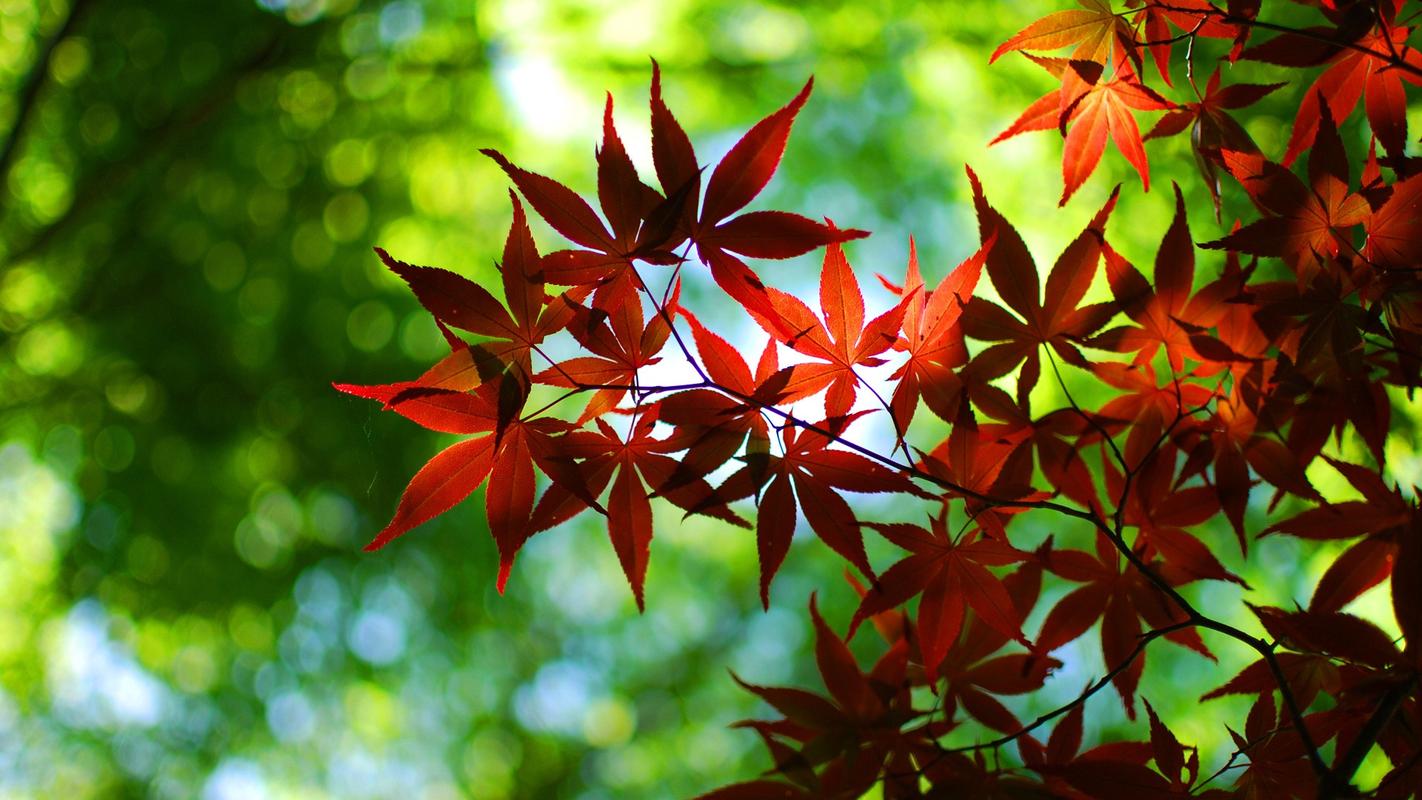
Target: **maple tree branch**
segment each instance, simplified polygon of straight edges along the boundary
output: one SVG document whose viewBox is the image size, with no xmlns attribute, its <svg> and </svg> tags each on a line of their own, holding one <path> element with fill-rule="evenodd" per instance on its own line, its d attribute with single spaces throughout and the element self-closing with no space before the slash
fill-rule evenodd
<svg viewBox="0 0 1422 800">
<path fill-rule="evenodd" d="M 1241 629 L 1203 614 L 1171 584 L 1145 561 L 1143 557 L 1125 542 L 1122 512 L 1129 493 L 1131 478 L 1137 470 L 1133 469 L 1125 473 L 1122 499 L 1115 512 L 1116 527 L 1112 529 L 1095 515 L 1098 527 L 1132 566 L 1138 570 L 1157 589 L 1163 593 L 1184 613 L 1191 624 L 1217 632 L 1244 644 L 1257 652 L 1266 663 L 1278 686 L 1293 725 L 1303 745 L 1311 766 L 1322 783 L 1330 782 L 1333 774 L 1324 761 L 1304 721 L 1303 713 L 1274 654 L 1274 647 L 1260 638 L 1251 635 Z M 1161 434 L 1143 459 L 1142 464 L 1156 453 L 1182 419 L 1204 408 L 1202 406 L 1187 413 L 1177 406 L 1177 416 Z"/>
<path fill-rule="evenodd" d="M 692 355 L 672 324 L 668 323 L 672 336 L 678 343 L 691 366 L 704 379 L 698 383 L 682 384 L 666 387 L 641 387 L 645 393 L 703 388 L 714 390 L 764 412 L 777 416 L 785 422 L 821 436 L 861 455 L 917 480 L 928 482 L 959 495 L 996 507 L 1032 508 L 1050 510 L 1101 526 L 1105 525 L 1093 512 L 1085 511 L 1052 501 L 1015 500 L 997 497 L 974 490 L 921 469 L 912 464 L 905 464 L 846 438 L 842 435 L 818 425 L 807 422 L 774 405 L 720 384 L 706 374 L 703 368 Z M 537 412 L 541 413 L 578 392 L 602 389 L 636 389 L 622 384 L 576 384 L 573 390 Z M 665 320 L 670 315 L 652 299 Z"/>
<path fill-rule="evenodd" d="M 1215 780 L 1231 769 L 1235 768 L 1235 762 L 1240 756 L 1245 754 L 1247 750 L 1252 748 L 1259 743 L 1263 739 L 1252 742 L 1246 742 L 1244 747 L 1233 751 L 1225 763 L 1213 773 L 1195 785 L 1191 790 L 1192 793 L 1203 788 L 1207 785 Z M 1239 765 L 1242 767 L 1247 765 Z"/>
<path fill-rule="evenodd" d="M 649 394 L 664 390 L 705 388 L 714 390 L 780 418 L 787 424 L 801 427 L 910 477 L 931 483 L 965 497 L 995 506 L 1047 509 L 1089 522 L 1106 535 L 1121 554 L 1187 616 L 1185 620 L 1147 634 L 1150 640 L 1186 627 L 1198 626 L 1223 634 L 1252 648 L 1264 659 L 1274 677 L 1311 764 L 1323 783 L 1331 785 L 1333 774 L 1324 762 L 1303 720 L 1303 714 L 1270 645 L 1238 628 L 1203 614 L 1125 542 L 1122 513 L 1136 468 L 1126 470 L 1122 498 L 1116 510 L 1116 527 L 1112 527 L 1093 510 L 1084 511 L 1051 501 L 1014 501 L 987 495 L 925 471 L 912 464 L 905 464 L 846 438 L 840 434 L 797 418 L 788 411 L 717 383 L 708 376 L 678 334 L 669 314 L 642 282 L 642 287 L 665 320 L 688 361 L 704 380 L 698 383 L 659 387 L 641 387 Z M 1187 412 L 1177 407 L 1176 417 L 1152 446 L 1146 458 L 1155 453 L 1182 419 L 1206 407 L 1202 406 Z M 589 385 L 580 385 L 554 402 L 559 402 L 579 392 L 607 388 L 637 388 L 620 385 Z M 1145 646 L 1141 642 L 1131 656 L 1131 661 Z M 1054 718 L 1055 713 L 1033 726 Z"/>
<path fill-rule="evenodd" d="M 838 433 L 797 418 L 788 411 L 717 383 L 708 376 L 678 334 L 669 314 L 648 290 L 648 297 L 665 320 L 688 361 L 703 379 L 700 383 L 676 385 L 665 390 L 705 388 L 714 390 L 780 418 L 787 424 L 801 427 L 917 480 L 925 481 L 968 498 L 999 507 L 1018 507 L 1047 509 L 1089 522 L 1104 533 L 1122 555 L 1185 614 L 1187 619 L 1147 635 L 1152 639 L 1189 626 L 1203 627 L 1239 641 L 1259 653 L 1270 669 L 1311 764 L 1321 783 L 1332 785 L 1333 778 L 1303 720 L 1303 713 L 1273 652 L 1273 646 L 1236 627 L 1203 614 L 1125 542 L 1122 512 L 1130 491 L 1132 477 L 1139 468 L 1126 469 L 1121 499 L 1118 503 L 1114 528 L 1093 510 L 1084 511 L 1051 501 L 1014 501 L 987 495 L 925 471 L 912 464 L 905 464 L 846 438 Z M 1206 407 L 1202 406 L 1189 412 L 1177 407 L 1177 415 L 1160 435 L 1141 464 L 1158 451 L 1180 421 Z M 555 402 L 559 402 L 577 392 L 607 388 L 629 388 L 622 385 L 590 385 L 581 385 Z M 658 392 L 658 387 L 642 387 L 649 394 Z M 1142 649 L 1140 644 L 1131 659 Z"/>
<path fill-rule="evenodd" d="M 1422 77 L 1422 69 L 1401 58 L 1349 41 L 1341 41 L 1330 36 L 1313 31 L 1235 14 L 1212 7 L 1202 8 L 1188 8 L 1158 3 L 1153 6 L 1165 10 L 1214 17 L 1227 24 L 1266 30 L 1274 32 L 1295 35 L 1333 46 L 1354 51 L 1387 62 L 1391 67 Z M 1143 7 L 1133 11 L 1144 11 Z"/>
<path fill-rule="evenodd" d="M 1332 772 L 1335 780 L 1333 786 L 1321 786 L 1318 800 L 1333 800 L 1356 792 L 1351 785 L 1352 778 L 1402 703 L 1411 693 L 1417 682 L 1417 675 L 1413 674 L 1387 691 L 1380 700 L 1377 707 Z"/>
<path fill-rule="evenodd" d="M 1174 44 L 1188 39 L 1192 42 L 1206 22 L 1206 18 L 1202 17 L 1191 30 L 1186 31 L 1169 38 L 1157 40 L 1135 41 L 1135 45 L 1143 47 L 1166 45 Z M 1132 9 L 1120 12 L 1115 16 L 1122 17 L 1145 10 L 1144 6 L 1139 9 Z"/>
<path fill-rule="evenodd" d="M 1274 653 L 1274 646 L 1231 625 L 1202 615 L 1192 608 L 1190 612 L 1199 617 L 1200 626 L 1221 633 L 1249 646 L 1257 652 L 1265 662 L 1278 687 L 1289 715 L 1291 723 L 1302 743 L 1311 766 L 1321 782 L 1328 781 L 1332 773 L 1323 759 L 1318 747 L 1305 723 L 1303 712 Z"/>
<path fill-rule="evenodd" d="M 912 458 L 905 438 L 906 430 L 901 428 L 890 404 L 871 383 L 862 378 L 851 367 L 849 371 L 859 384 L 868 389 L 878 401 L 888 416 L 894 428 L 896 441 L 893 453 L 902 448 L 906 456 Z"/>
<path fill-rule="evenodd" d="M 678 346 L 687 362 L 696 372 L 703 382 L 712 383 L 711 379 L 699 362 L 692 355 L 687 345 L 677 329 L 673 317 L 666 309 L 665 301 L 659 302 L 634 265 L 628 265 L 638 283 L 641 290 L 646 293 L 657 314 L 661 316 L 667 325 L 671 336 Z M 691 245 L 689 243 L 681 256 L 684 260 L 689 250 Z M 667 286 L 669 292 L 671 284 Z"/>
<path fill-rule="evenodd" d="M 564 379 L 569 381 L 572 385 L 577 386 L 578 382 L 563 368 L 562 364 L 553 359 L 540 348 L 538 344 L 531 344 L 530 348 L 536 353 L 549 363 L 549 365 L 559 373 Z"/>
<path fill-rule="evenodd" d="M 1095 518 L 1091 513 L 1051 501 L 1033 501 L 1005 499 L 982 493 L 920 469 L 912 464 L 904 464 L 890 457 L 845 438 L 839 434 L 812 423 L 805 422 L 780 408 L 711 381 L 708 387 L 780 417 L 790 424 L 824 437 L 857 453 L 903 473 L 914 479 L 925 481 L 968 498 L 994 506 L 1047 509 L 1090 522 Z"/>
<path fill-rule="evenodd" d="M 1372 7 L 1374 14 L 1375 25 L 1381 30 L 1387 31 L 1388 27 L 1383 16 L 1381 3 L 1374 3 Z M 1392 37 L 1390 35 L 1382 37 L 1389 52 L 1394 59 L 1400 59 L 1403 57 L 1398 54 L 1395 43 L 1392 41 Z"/>
</svg>

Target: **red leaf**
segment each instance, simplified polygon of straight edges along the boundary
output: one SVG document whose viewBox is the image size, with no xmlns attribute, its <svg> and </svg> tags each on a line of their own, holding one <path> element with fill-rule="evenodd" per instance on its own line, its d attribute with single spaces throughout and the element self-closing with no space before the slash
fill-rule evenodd
<svg viewBox="0 0 1422 800">
<path fill-rule="evenodd" d="M 619 470 L 613 484 L 608 502 L 608 518 L 610 538 L 634 594 L 639 610 L 645 609 L 643 589 L 652 533 L 651 508 L 647 492 L 629 462 Z"/>
<path fill-rule="evenodd" d="M 1422 175 L 1414 175 L 1395 183 L 1386 202 L 1366 220 L 1367 238 L 1363 253 L 1369 260 L 1383 267 L 1410 269 L 1422 261 L 1422 237 L 1416 234 L 1422 227 Z"/>
<path fill-rule="evenodd" d="M 708 182 L 700 222 L 702 229 L 709 228 L 746 205 L 765 187 L 780 162 L 794 119 L 808 98 L 813 85 L 812 78 L 789 104 L 757 123 L 736 143 L 717 166 Z"/>
<path fill-rule="evenodd" d="M 484 288 L 455 273 L 439 268 L 415 266 L 395 259 L 382 249 L 376 248 L 376 252 L 384 263 L 410 286 L 423 306 L 438 319 L 448 324 L 480 335 L 499 338 L 510 338 L 518 333 L 517 325 L 497 299 Z"/>
<path fill-rule="evenodd" d="M 1422 646 L 1422 517 L 1414 514 L 1413 523 L 1406 529 L 1399 532 L 1397 557 L 1392 573 L 1392 595 L 1395 617 L 1406 641 L 1408 651 L 1415 655 Z"/>
<path fill-rule="evenodd" d="M 1320 579 L 1309 606 L 1310 611 L 1326 613 L 1339 611 L 1351 601 L 1392 574 L 1393 564 L 1397 549 L 1395 544 L 1376 538 L 1369 538 L 1358 542 L 1350 547 L 1331 564 Z"/>
<path fill-rule="evenodd" d="M 1122 19 L 1113 14 L 1109 6 L 1099 0 L 1083 0 L 1084 9 L 1075 9 L 1053 12 L 1027 26 L 997 48 L 989 57 L 990 64 L 1008 52 L 1019 51 L 1050 51 L 1077 44 L 1071 58 L 1105 62 L 1114 40 L 1117 57 L 1127 52 L 1125 43 L 1135 38 Z"/>
<path fill-rule="evenodd" d="M 588 248 L 610 252 L 614 247 L 611 236 L 590 206 L 582 198 L 562 184 L 549 178 L 523 170 L 515 166 L 496 150 L 485 148 L 480 151 L 498 163 L 536 210 L 554 229 L 571 241 Z"/>
<path fill-rule="evenodd" d="M 869 236 L 867 231 L 834 228 L 794 213 L 775 211 L 755 211 L 740 215 L 702 234 L 699 244 L 712 246 L 753 258 L 783 259 L 801 255 L 826 245 Z"/>
<path fill-rule="evenodd" d="M 499 444 L 485 497 L 490 530 L 496 542 L 501 557 L 496 589 L 502 593 L 506 585 L 516 554 L 531 533 L 530 523 L 534 500 L 534 477 L 532 460 L 525 434 L 521 427 L 513 427 Z"/>
<path fill-rule="evenodd" d="M 770 483 L 760 500 L 757 518 L 757 540 L 761 572 L 760 587 L 763 606 L 768 609 L 770 584 L 783 561 L 791 543 L 796 523 L 794 498 L 789 480 L 782 475 Z"/>
<path fill-rule="evenodd" d="M 416 526 L 443 513 L 461 501 L 482 484 L 492 468 L 493 436 L 488 435 L 457 443 L 447 448 L 433 458 L 412 478 L 403 495 L 392 520 L 364 549 L 374 551 Z"/>
<path fill-rule="evenodd" d="M 662 198 L 659 194 L 642 184 L 614 126 L 612 97 L 609 92 L 605 105 L 603 127 L 603 145 L 597 154 L 599 201 L 610 225 L 619 250 L 630 249 L 642 221 Z"/>
<path fill-rule="evenodd" d="M 1078 761 L 1052 770 L 1050 774 L 1061 775 L 1073 787 L 1098 800 L 1139 800 L 1144 797 L 1168 797 L 1173 795 L 1170 782 L 1141 764 L 1090 759 Z"/>
<path fill-rule="evenodd" d="M 831 695 L 846 712 L 857 718 L 871 718 L 878 710 L 879 702 L 846 645 L 827 625 L 818 610 L 814 594 L 811 594 L 810 610 L 816 633 L 815 644 L 816 661 L 820 672 Z"/>
<path fill-rule="evenodd" d="M 1064 191 L 1060 202 L 1063 206 L 1097 166 L 1109 137 L 1141 177 L 1144 190 L 1149 190 L 1149 171 L 1140 132 L 1131 110 L 1166 110 L 1173 107 L 1169 101 L 1128 76 L 1121 76 L 1106 82 L 1097 82 L 1083 97 L 1076 101 L 1070 117 L 1070 128 L 1066 135 L 1063 158 Z"/>
<path fill-rule="evenodd" d="M 699 183 L 700 173 L 694 151 L 689 139 L 662 99 L 659 64 L 652 60 L 653 72 L 650 101 L 652 152 L 655 169 L 664 193 L 670 196 L 693 181 Z M 690 216 L 695 217 L 695 204 L 700 192 L 694 188 L 690 193 L 691 201 Z"/>
<path fill-rule="evenodd" d="M 1148 701 L 1143 701 L 1148 713 L 1151 741 L 1157 768 L 1171 783 L 1178 783 L 1184 766 L 1184 750 L 1174 735 L 1161 721 Z"/>
</svg>

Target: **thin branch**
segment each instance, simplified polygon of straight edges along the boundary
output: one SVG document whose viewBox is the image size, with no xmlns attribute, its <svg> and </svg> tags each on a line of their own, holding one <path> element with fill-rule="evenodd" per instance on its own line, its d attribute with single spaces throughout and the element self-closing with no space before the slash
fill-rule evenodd
<svg viewBox="0 0 1422 800">
<path fill-rule="evenodd" d="M 1183 621 L 1161 628 L 1151 630 L 1141 636 L 1132 650 L 1124 659 L 1091 685 L 1080 695 L 1065 705 L 1054 710 L 1041 715 L 1015 732 L 987 742 L 947 749 L 946 753 L 960 753 L 999 748 L 1029 733 L 1047 722 L 1060 716 L 1083 704 L 1127 669 L 1153 640 L 1182 629 L 1195 625 L 1195 621 Z"/>
<path fill-rule="evenodd" d="M 1227 24 L 1266 30 L 1279 33 L 1296 35 L 1336 47 L 1351 50 L 1385 62 L 1397 69 L 1422 77 L 1422 69 L 1401 58 L 1361 45 L 1354 41 L 1342 41 L 1318 32 L 1243 16 L 1218 9 L 1212 6 L 1204 8 L 1189 8 L 1157 3 L 1153 7 L 1165 10 L 1216 18 Z M 1144 7 L 1133 11 L 1144 11 Z"/>
<path fill-rule="evenodd" d="M 1231 769 L 1235 768 L 1235 761 L 1242 755 L 1264 740 L 1262 739 L 1251 742 L 1246 742 L 1245 746 L 1232 752 L 1225 764 L 1213 773 L 1192 787 L 1191 792 L 1199 791 Z"/>
<path fill-rule="evenodd" d="M 1374 712 L 1333 771 L 1334 785 L 1321 787 L 1318 800 L 1332 800 L 1355 793 L 1351 786 L 1352 778 L 1398 709 L 1415 687 L 1418 677 L 1414 674 L 1391 688 L 1383 696 Z"/>
</svg>

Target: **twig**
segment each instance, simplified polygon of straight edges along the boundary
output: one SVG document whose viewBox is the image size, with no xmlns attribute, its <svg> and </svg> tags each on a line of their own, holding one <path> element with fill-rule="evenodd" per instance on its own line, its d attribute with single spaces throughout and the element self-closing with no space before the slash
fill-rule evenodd
<svg viewBox="0 0 1422 800">
<path fill-rule="evenodd" d="M 1123 660 L 1090 686 L 1080 695 L 1065 705 L 1054 710 L 1041 715 L 1015 732 L 987 742 L 946 749 L 946 753 L 959 753 L 1001 747 L 1029 733 L 1049 721 L 1068 712 L 1084 703 L 1127 669 L 1152 641 L 1173 632 L 1195 625 L 1194 621 L 1183 621 L 1161 628 L 1151 630 L 1141 636 L 1132 650 Z"/>
</svg>

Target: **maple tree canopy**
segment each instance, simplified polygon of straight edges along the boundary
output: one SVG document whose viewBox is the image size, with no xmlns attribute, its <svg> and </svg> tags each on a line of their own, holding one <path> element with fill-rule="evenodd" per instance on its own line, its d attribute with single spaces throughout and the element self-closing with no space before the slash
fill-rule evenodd
<svg viewBox="0 0 1422 800">
<path fill-rule="evenodd" d="M 1119 186 L 1045 269 L 969 168 L 979 238 L 971 256 L 930 286 L 911 242 L 901 284 L 885 277 L 868 297 L 845 245 L 869 233 L 787 210 L 747 210 L 773 178 L 814 81 L 747 130 L 717 163 L 703 162 L 663 97 L 661 69 L 651 63 L 651 182 L 636 170 L 605 103 L 593 203 L 571 188 L 485 149 L 511 181 L 512 218 L 495 288 L 377 251 L 440 325 L 450 353 L 409 381 L 339 388 L 433 430 L 464 436 L 420 468 L 369 550 L 378 550 L 482 489 L 502 593 L 528 539 L 580 515 L 599 516 L 639 608 L 657 601 L 644 592 L 658 506 L 742 528 L 757 541 L 764 606 L 799 523 L 845 561 L 861 604 L 849 620 L 827 620 L 809 598 L 822 691 L 764 686 L 737 675 L 779 718 L 742 723 L 763 740 L 772 758 L 766 774 L 710 793 L 713 798 L 857 798 L 879 785 L 884 797 L 1243 798 L 1412 797 L 1422 784 L 1422 511 L 1386 461 L 1395 404 L 1422 384 L 1422 161 L 1408 153 L 1407 93 L 1422 80 L 1422 56 L 1410 44 L 1417 4 L 1398 0 L 1310 0 L 1319 23 L 1304 29 L 1274 23 L 1260 0 L 1134 0 L 1118 10 L 1102 0 L 1086 0 L 1028 24 L 989 57 L 1028 57 L 1060 83 L 992 141 L 1045 130 L 1062 136 L 1062 205 L 1069 204 L 1113 145 L 1150 190 L 1148 141 L 1187 136 L 1218 217 L 1226 196 L 1245 197 L 1254 209 L 1213 236 L 1196 234 L 1211 222 L 1168 186 L 1175 213 L 1146 269 L 1112 246 Z M 1207 765 L 1150 703 L 1149 654 L 1162 639 L 1213 660 L 1222 648 L 1247 649 L 1256 661 L 1202 697 L 1249 696 L 1247 717 L 1222 720 L 1237 748 L 1227 764 Z M 1201 602 L 1201 585 L 1251 587 L 1232 565 L 1258 557 L 1260 539 L 1280 537 L 1337 543 L 1311 597 L 1287 604 Z M 1026 721 L 997 698 L 1043 691 L 1063 665 L 1061 649 L 1084 636 L 1097 643 L 1106 669 L 1066 703 Z M 1308 82 L 1282 154 L 1262 153 L 1238 116 L 1289 82 Z M 756 326 L 758 346 L 742 350 L 682 302 L 681 283 L 707 279 Z M 1083 718 L 1108 686 L 1136 726 L 1134 737 L 1084 745 Z M 783 291 L 781 260 L 822 250 L 817 298 Z M 1394 619 L 1382 623 L 1347 611 L 1352 600 L 1387 582 Z M 1230 83 L 1231 67 L 1245 61 L 1274 66 L 1278 82 Z M 846 644 L 872 627 L 882 639 L 878 661 L 865 668 Z M 1313 485 L 1323 471 L 1342 476 L 1358 499 L 1329 502 Z M 1111 399 L 1094 408 L 1077 404 L 1070 385 L 1083 380 L 1104 387 Z M 897 517 L 880 519 L 856 506 L 861 495 L 894 496 Z M 539 249 L 527 216 L 538 215 L 567 243 Z M 1372 786 L 1352 785 L 1365 758 L 1387 762 Z M 659 383 L 670 363 L 683 365 L 687 379 Z M 949 431 L 939 439 L 922 436 L 931 415 Z M 867 433 L 876 419 L 894 433 L 882 442 Z M 881 543 L 900 555 L 876 564 Z M 1055 535 L 1063 523 L 1086 536 Z"/>
</svg>

